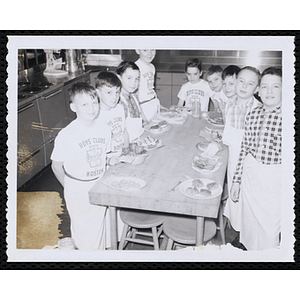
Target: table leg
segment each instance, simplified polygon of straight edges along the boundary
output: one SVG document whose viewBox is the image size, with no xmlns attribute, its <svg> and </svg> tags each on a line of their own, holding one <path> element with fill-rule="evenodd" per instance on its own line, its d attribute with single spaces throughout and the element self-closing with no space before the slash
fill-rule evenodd
<svg viewBox="0 0 300 300">
<path fill-rule="evenodd" d="M 111 250 L 116 250 L 118 249 L 117 244 L 118 240 L 117 223 L 117 212 L 116 207 L 109 206 L 110 218 L 110 225 L 111 243 Z"/>
<path fill-rule="evenodd" d="M 196 225 L 197 229 L 196 227 L 196 243 L 197 247 L 199 245 L 203 245 L 204 239 L 204 217 L 202 217 L 198 216 L 197 218 Z"/>
</svg>

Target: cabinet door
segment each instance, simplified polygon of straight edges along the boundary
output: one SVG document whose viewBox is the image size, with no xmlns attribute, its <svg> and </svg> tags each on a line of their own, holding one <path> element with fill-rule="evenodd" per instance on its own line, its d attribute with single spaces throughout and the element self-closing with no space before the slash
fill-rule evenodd
<svg viewBox="0 0 300 300">
<path fill-rule="evenodd" d="M 173 85 L 172 88 L 172 105 L 176 105 L 178 104 L 178 100 L 179 100 L 178 96 L 177 96 L 180 90 L 181 86 L 179 85 Z"/>
<path fill-rule="evenodd" d="M 45 142 L 46 142 L 56 137 L 57 133 L 69 123 L 69 120 L 67 110 L 67 106 L 64 97 L 63 88 L 53 91 L 40 97 L 38 100 L 40 111 L 43 130 Z"/>
<path fill-rule="evenodd" d="M 187 82 L 188 81 L 186 75 L 183 73 L 172 73 L 172 85 L 181 85 Z"/>
<path fill-rule="evenodd" d="M 25 157 L 19 157 L 19 155 L 18 154 L 17 183 L 17 188 L 19 188 L 33 177 L 42 170 L 45 166 L 45 161 L 44 146 L 43 146 L 31 153 Z"/>
<path fill-rule="evenodd" d="M 156 86 L 161 85 L 171 85 L 172 83 L 172 75 L 171 73 L 163 72 L 157 72 L 156 75 L 155 82 Z"/>
<path fill-rule="evenodd" d="M 50 164 L 51 160 L 50 158 L 54 147 L 54 139 L 52 139 L 46 143 L 45 144 L 45 165 L 48 166 L 46 165 Z"/>
<path fill-rule="evenodd" d="M 156 85 L 156 90 L 157 96 L 160 101 L 161 105 L 167 108 L 169 108 L 171 105 L 172 101 L 172 89 L 170 85 L 158 85 L 157 87 Z"/>
</svg>

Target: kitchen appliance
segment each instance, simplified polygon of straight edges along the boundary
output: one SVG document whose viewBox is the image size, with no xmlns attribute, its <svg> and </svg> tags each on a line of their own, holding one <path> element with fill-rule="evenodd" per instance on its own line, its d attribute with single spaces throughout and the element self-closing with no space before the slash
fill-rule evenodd
<svg viewBox="0 0 300 300">
<path fill-rule="evenodd" d="M 68 73 L 74 73 L 85 70 L 84 69 L 84 62 L 83 62 L 81 50 L 70 49 L 66 49 L 66 54 L 65 52 L 66 58 L 66 71 L 68 71 Z"/>
<path fill-rule="evenodd" d="M 68 75 L 68 71 L 67 70 L 63 70 L 60 68 L 66 63 L 62 61 L 62 57 L 58 58 L 59 59 L 55 58 L 54 53 L 60 53 L 60 50 L 57 50 L 48 49 L 44 50 L 46 54 L 46 68 L 44 72 L 44 75 L 57 76 L 63 76 Z"/>
</svg>

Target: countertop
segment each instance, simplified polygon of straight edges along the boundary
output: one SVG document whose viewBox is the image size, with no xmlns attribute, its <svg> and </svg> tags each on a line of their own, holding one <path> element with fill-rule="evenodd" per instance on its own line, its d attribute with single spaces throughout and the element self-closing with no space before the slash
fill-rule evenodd
<svg viewBox="0 0 300 300">
<path fill-rule="evenodd" d="M 72 73 L 65 76 L 45 76 L 42 72 L 33 74 L 33 75 L 18 83 L 18 106 L 22 106 L 27 103 L 33 100 L 38 98 L 42 95 L 46 95 L 71 83 L 76 80 L 80 79 L 80 78 L 85 76 L 91 72 L 89 71 L 77 71 L 79 72 Z M 39 90 L 33 94 L 27 91 L 33 89 Z"/>
</svg>

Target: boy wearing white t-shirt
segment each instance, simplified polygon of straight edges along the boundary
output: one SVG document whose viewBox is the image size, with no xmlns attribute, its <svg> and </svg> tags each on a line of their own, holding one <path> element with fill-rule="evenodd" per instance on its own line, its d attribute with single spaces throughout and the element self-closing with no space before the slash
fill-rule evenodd
<svg viewBox="0 0 300 300">
<path fill-rule="evenodd" d="M 126 129 L 125 118 L 125 114 L 123 106 L 119 103 L 121 86 L 121 82 L 117 75 L 111 72 L 103 71 L 98 74 L 95 85 L 100 101 L 100 110 L 98 118 L 103 122 L 108 125 L 111 129 L 111 153 L 107 156 L 109 157 L 108 162 L 109 165 L 114 165 L 119 163 L 119 159 L 122 153 L 122 148 L 129 148 L 129 139 L 128 134 Z"/>
<path fill-rule="evenodd" d="M 140 80 L 138 92 L 138 96 L 140 104 L 144 114 L 147 119 L 147 121 L 151 121 L 160 111 L 160 102 L 158 98 L 154 89 L 155 68 L 153 64 L 151 63 L 154 58 L 156 54 L 156 49 L 140 49 L 135 51 L 139 55 L 139 59 L 134 63 L 139 67 L 140 71 Z"/>
<path fill-rule="evenodd" d="M 202 75 L 202 64 L 200 60 L 196 58 L 192 58 L 187 61 L 185 65 L 185 73 L 187 77 L 188 81 L 187 83 L 183 84 L 178 94 L 179 99 L 178 104 L 179 107 L 185 106 L 191 109 L 192 107 L 192 103 L 196 101 L 200 102 L 201 107 L 201 111 L 208 111 L 209 99 L 212 93 L 211 89 L 206 81 L 200 78 Z"/>
<path fill-rule="evenodd" d="M 53 172 L 64 188 L 64 196 L 71 221 L 71 235 L 78 250 L 104 250 L 106 246 L 107 229 L 105 216 L 107 208 L 90 204 L 89 199 L 88 192 L 103 175 L 106 168 L 106 155 L 110 150 L 110 128 L 99 119 L 97 119 L 99 108 L 99 99 L 96 90 L 91 86 L 85 83 L 79 83 L 73 85 L 70 92 L 70 109 L 76 113 L 77 118 L 59 132 L 55 140 L 55 145 L 51 156 Z"/>
</svg>

